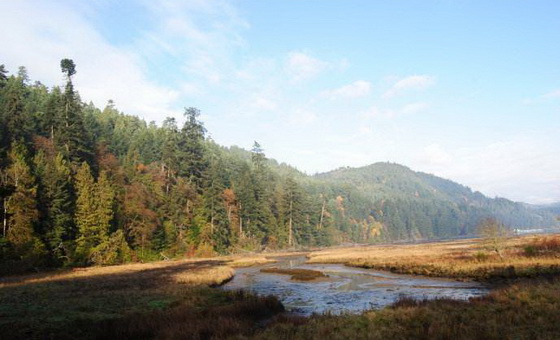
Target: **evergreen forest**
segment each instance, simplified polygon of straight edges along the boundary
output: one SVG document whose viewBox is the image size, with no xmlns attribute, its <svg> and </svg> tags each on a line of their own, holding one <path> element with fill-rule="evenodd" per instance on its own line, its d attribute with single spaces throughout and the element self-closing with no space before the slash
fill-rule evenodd
<svg viewBox="0 0 560 340">
<path fill-rule="evenodd" d="M 50 88 L 37 81 L 31 81 L 24 66 L 12 74 L 0 65 L 0 220 L 2 224 L 0 239 L 0 274 L 50 267 L 102 265 L 173 258 L 334 245 L 346 243 L 365 243 L 442 238 L 473 235 L 480 220 L 489 217 L 497 218 L 514 229 L 556 225 L 553 213 L 500 198 L 492 199 L 459 184 L 427 174 L 416 172 L 398 164 L 378 163 L 362 168 L 341 168 L 328 173 L 309 176 L 292 167 L 266 157 L 265 148 L 256 141 L 249 151 L 236 146 L 226 147 L 216 144 L 208 135 L 197 108 L 186 107 L 182 125 L 174 118 L 167 118 L 159 125 L 119 111 L 111 100 L 103 109 L 83 101 L 72 84 L 78 68 L 70 58 L 60 62 L 62 85 Z"/>
</svg>

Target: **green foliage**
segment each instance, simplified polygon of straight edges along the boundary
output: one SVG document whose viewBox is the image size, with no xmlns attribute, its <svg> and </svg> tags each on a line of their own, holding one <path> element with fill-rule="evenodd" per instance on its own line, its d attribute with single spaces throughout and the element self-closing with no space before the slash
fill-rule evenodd
<svg viewBox="0 0 560 340">
<path fill-rule="evenodd" d="M 100 265 L 108 265 L 121 264 L 130 261 L 132 258 L 132 252 L 127 243 L 122 230 L 118 230 L 109 236 L 110 237 L 100 243 L 91 250 L 90 260 L 95 264 Z"/>
<path fill-rule="evenodd" d="M 79 235 L 76 241 L 76 262 L 81 263 L 95 262 L 92 257 L 107 247 L 104 244 L 108 242 L 110 224 L 113 217 L 113 207 L 114 193 L 112 187 L 108 181 L 106 173 L 102 171 L 96 184 L 91 174 L 89 166 L 84 162 L 78 170 L 76 177 L 77 200 L 76 203 L 76 224 L 78 228 Z"/>
<path fill-rule="evenodd" d="M 22 253 L 26 252 L 30 243 L 34 243 L 34 232 L 33 227 L 38 218 L 38 212 L 36 208 L 36 201 L 37 189 L 34 178 L 25 158 L 25 148 L 20 144 L 14 143 L 9 154 L 10 165 L 6 170 L 7 182 L 13 186 L 13 192 L 7 198 L 5 203 L 6 215 L 6 229 L 3 231 L 5 238 L 17 247 L 22 249 Z"/>
</svg>

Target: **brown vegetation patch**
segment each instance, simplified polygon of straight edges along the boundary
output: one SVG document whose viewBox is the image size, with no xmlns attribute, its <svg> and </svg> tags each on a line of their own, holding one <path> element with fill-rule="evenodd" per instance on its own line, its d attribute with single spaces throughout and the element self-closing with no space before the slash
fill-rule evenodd
<svg viewBox="0 0 560 340">
<path fill-rule="evenodd" d="M 295 269 L 281 268 L 273 267 L 271 268 L 264 268 L 259 271 L 266 273 L 274 273 L 278 274 L 291 275 L 291 280 L 304 281 L 308 281 L 329 277 L 320 271 L 305 269 L 293 268 Z"/>
</svg>

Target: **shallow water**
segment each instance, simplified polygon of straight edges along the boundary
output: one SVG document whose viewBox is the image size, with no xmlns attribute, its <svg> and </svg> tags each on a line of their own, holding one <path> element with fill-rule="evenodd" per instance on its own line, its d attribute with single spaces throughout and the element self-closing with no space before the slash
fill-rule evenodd
<svg viewBox="0 0 560 340">
<path fill-rule="evenodd" d="M 489 288 L 478 282 L 461 282 L 445 279 L 396 274 L 368 269 L 356 268 L 335 264 L 305 264 L 305 257 L 277 257 L 278 263 L 236 269 L 236 276 L 222 288 L 229 290 L 245 289 L 260 295 L 275 295 L 280 299 L 288 311 L 304 315 L 328 312 L 335 314 L 347 312 L 356 313 L 369 309 L 380 309 L 393 303 L 402 297 L 409 297 L 417 299 L 449 298 L 463 300 L 484 295 L 489 292 Z M 329 278 L 306 282 L 292 281 L 290 275 L 285 275 L 269 273 L 261 273 L 260 269 L 270 267 L 311 269 L 323 272 Z"/>
</svg>

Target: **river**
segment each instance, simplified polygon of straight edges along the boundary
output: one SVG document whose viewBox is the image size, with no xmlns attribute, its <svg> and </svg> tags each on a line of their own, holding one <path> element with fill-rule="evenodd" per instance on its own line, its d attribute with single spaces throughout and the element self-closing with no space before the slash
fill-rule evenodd
<svg viewBox="0 0 560 340">
<path fill-rule="evenodd" d="M 314 313 L 327 313 L 338 314 L 347 312 L 356 313 L 371 309 L 379 309 L 392 304 L 402 297 L 407 297 L 418 299 L 448 298 L 462 300 L 485 295 L 489 292 L 489 287 L 477 282 L 463 282 L 447 279 L 395 274 L 376 270 L 357 268 L 336 264 L 306 264 L 303 256 L 296 257 L 278 257 L 276 263 L 236 269 L 236 276 L 222 288 L 228 290 L 236 290 L 241 289 L 250 291 L 259 295 L 273 295 L 279 298 L 289 312 L 304 315 L 310 315 Z M 270 267 L 311 269 L 323 272 L 328 278 L 304 282 L 291 280 L 290 275 L 259 272 L 263 268 L 272 268 Z"/>
</svg>

